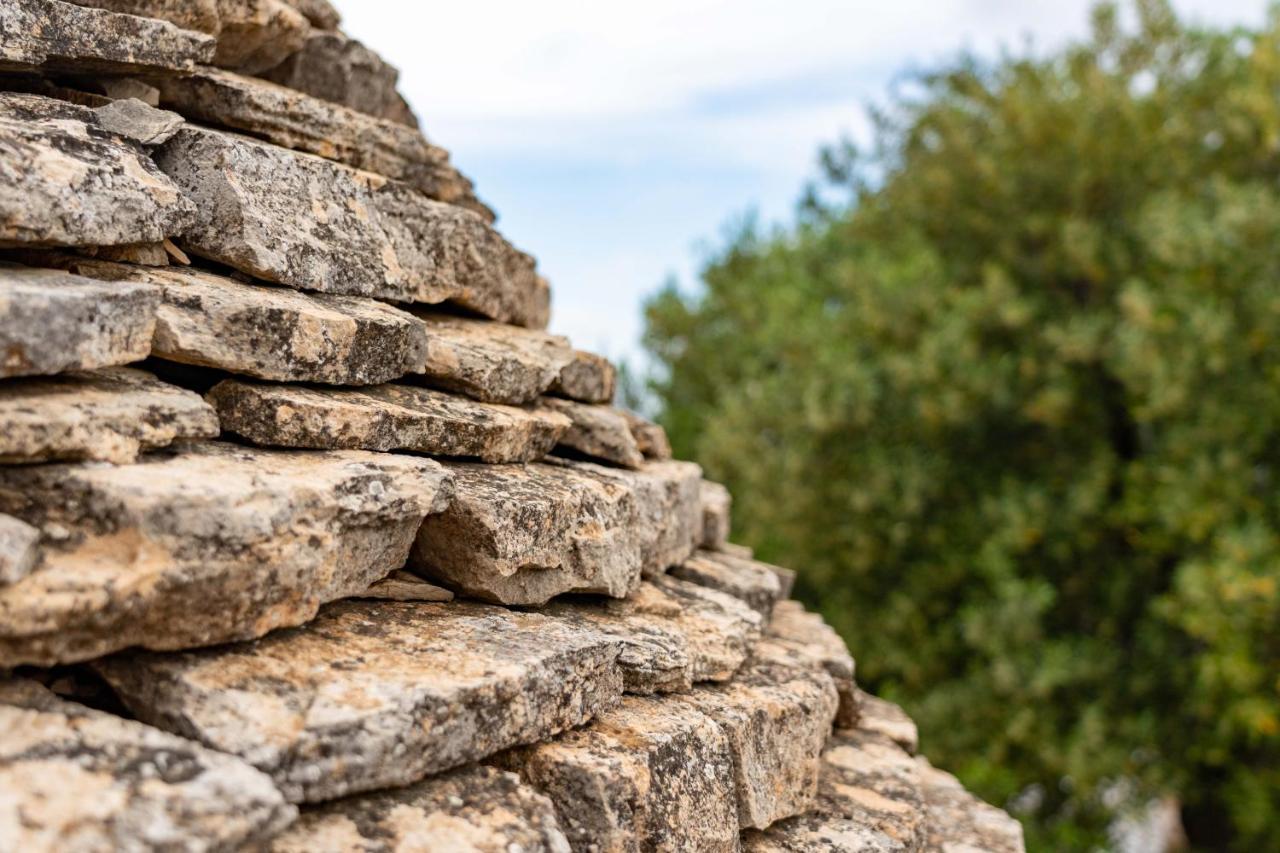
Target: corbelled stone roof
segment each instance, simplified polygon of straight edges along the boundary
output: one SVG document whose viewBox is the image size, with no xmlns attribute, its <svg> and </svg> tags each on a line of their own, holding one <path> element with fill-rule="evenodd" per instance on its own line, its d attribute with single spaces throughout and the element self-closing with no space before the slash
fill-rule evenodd
<svg viewBox="0 0 1280 853">
<path fill-rule="evenodd" d="M 850 651 L 822 619 L 788 598 L 795 575 L 729 542 L 731 496 L 692 463 L 675 460 L 661 427 L 612 405 L 616 376 L 610 362 L 546 331 L 550 292 L 532 257 L 506 241 L 470 182 L 424 134 L 396 87 L 396 70 L 343 32 L 327 0 L 0 0 L 0 849 L 17 851 L 212 850 L 305 851 L 1021 851 L 1020 826 L 917 756 L 915 727 L 901 710 L 858 690 Z"/>
</svg>

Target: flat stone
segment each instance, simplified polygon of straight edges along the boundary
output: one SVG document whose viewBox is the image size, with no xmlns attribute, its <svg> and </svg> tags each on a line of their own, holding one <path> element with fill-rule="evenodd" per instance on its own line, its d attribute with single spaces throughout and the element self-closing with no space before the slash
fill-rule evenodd
<svg viewBox="0 0 1280 853">
<path fill-rule="evenodd" d="M 359 593 L 403 563 L 421 518 L 444 507 L 451 493 L 447 475 L 428 459 L 349 451 L 323 453 L 273 452 L 216 443 L 192 445 L 181 454 L 155 453 L 130 466 L 55 465 L 0 468 L 0 509 L 43 530 L 44 564 L 18 583 L 0 588 L 0 667 L 81 661 L 134 645 L 169 650 L 246 639 L 311 620 L 323 602 Z"/>
<path fill-rule="evenodd" d="M 269 778 L 242 761 L 147 726 L 61 700 L 33 681 L 0 681 L 0 849 L 30 853 L 70 851 L 207 851 L 239 849 L 270 838 L 294 820 L 296 809 L 286 803 Z"/>
<path fill-rule="evenodd" d="M 633 436 L 627 419 L 620 411 L 606 406 L 595 405 L 551 397 L 544 397 L 540 405 L 564 415 L 571 424 L 559 439 L 560 448 L 575 456 L 583 456 L 633 469 L 641 467 L 644 459 Z"/>
<path fill-rule="evenodd" d="M 536 274 L 532 257 L 513 248 L 479 216 L 458 206 L 433 201 L 404 184 L 328 160 L 229 133 L 188 125 L 154 154 L 157 164 L 198 204 L 195 224 L 183 232 L 182 248 L 267 281 L 320 292 L 432 304 L 448 301 L 490 318 L 532 327 L 545 327 L 549 312 L 549 290 Z"/>
<path fill-rule="evenodd" d="M 104 246 L 156 242 L 183 231 L 195 221 L 195 207 L 137 146 L 98 127 L 96 114 L 90 109 L 36 95 L 9 93 L 0 97 L 0 182 L 0 246 Z"/>
<path fill-rule="evenodd" d="M 727 543 L 730 530 L 731 495 L 726 487 L 718 483 L 704 480 L 701 485 L 700 497 L 703 521 L 700 542 L 701 547 L 714 550 L 722 547 Z"/>
<path fill-rule="evenodd" d="M 0 585 L 15 583 L 28 575 L 37 565 L 40 558 L 38 547 L 40 536 L 39 530 L 12 516 L 0 514 Z"/>
<path fill-rule="evenodd" d="M 839 692 L 840 702 L 836 725 L 841 728 L 851 728 L 857 724 L 859 716 L 859 692 L 855 682 L 855 664 L 842 638 L 817 614 L 807 612 L 803 606 L 795 601 L 783 600 L 775 604 L 766 634 L 810 662 L 813 666 L 822 668 L 831 676 Z"/>
<path fill-rule="evenodd" d="M 617 702 L 622 688 L 616 640 L 543 615 L 463 602 L 445 604 L 345 601 L 330 605 L 307 627 L 275 633 L 252 643 L 164 655 L 144 653 L 113 657 L 96 665 L 132 712 L 148 723 L 194 738 L 220 751 L 238 755 L 270 774 L 290 801 L 320 801 L 381 788 L 405 785 L 510 747 L 542 741 L 586 721 Z"/>
<path fill-rule="evenodd" d="M 568 418 L 550 409 L 529 409 L 482 403 L 425 388 L 397 385 L 382 385 L 359 389 L 318 389 L 227 380 L 214 387 L 207 398 L 217 408 L 223 428 L 259 445 L 327 449 L 406 450 L 443 456 L 477 458 L 490 463 L 527 462 L 545 457 L 569 426 Z"/>
<path fill-rule="evenodd" d="M 424 381 L 435 386 L 467 395 L 481 401 L 519 405 L 531 403 L 550 387 L 561 369 L 573 356 L 567 338 L 515 326 L 419 312 L 431 341 L 424 372 Z"/>
<path fill-rule="evenodd" d="M 178 28 L 168 22 L 111 12 L 53 0 L 6 0 L 0 7 L 0 30 L 5 36 L 0 42 L 0 68 L 21 70 L 44 69 L 93 73 L 98 72 L 126 73 L 141 72 L 181 73 L 213 58 L 216 41 L 207 35 Z"/>
<path fill-rule="evenodd" d="M 468 767 L 423 781 L 410 787 L 361 795 L 304 809 L 300 819 L 283 834 L 275 838 L 268 849 L 272 853 L 315 853 L 319 851 L 361 851 L 365 853 L 407 853 L 411 851 L 466 851 L 482 853 L 566 853 L 572 850 L 558 824 L 551 801 L 522 783 L 516 775 L 490 767 Z"/>
<path fill-rule="evenodd" d="M 355 598 L 407 602 L 448 602 L 454 600 L 454 594 L 450 591 L 426 582 L 416 576 L 402 570 L 396 570 L 386 577 L 374 583 L 365 591 Z"/>
<path fill-rule="evenodd" d="M 313 32 L 300 49 L 280 65 L 261 76 L 293 89 L 364 112 L 377 117 L 416 127 L 419 123 L 407 103 L 397 90 L 398 71 L 362 43 L 338 32 Z"/>
<path fill-rule="evenodd" d="M 552 742 L 506 754 L 499 760 L 555 802 L 559 822 L 575 851 L 698 851 L 702 853 L 730 853 L 737 850 L 739 829 L 730 748 L 719 724 L 689 704 L 669 698 L 627 696 L 619 707 L 602 713 L 587 727 L 566 733 Z"/>
<path fill-rule="evenodd" d="M 623 409 L 622 413 L 628 420 L 632 434 L 640 451 L 646 458 L 656 460 L 668 460 L 674 457 L 671 446 L 664 428 L 633 412 Z"/>
<path fill-rule="evenodd" d="M 214 69 L 201 69 L 192 75 L 159 80 L 162 101 L 167 107 L 199 121 L 236 130 L 267 140 L 277 145 L 306 152 L 404 182 L 430 198 L 466 207 L 492 223 L 494 213 L 475 197 L 473 184 L 451 165 L 447 151 L 431 144 L 417 129 L 376 117 L 263 80 Z"/>
<path fill-rule="evenodd" d="M 151 354 L 169 361 L 212 367 L 261 379 L 343 385 L 366 385 L 386 382 L 422 369 L 428 346 L 426 332 L 414 317 L 389 305 L 370 299 L 302 293 L 283 288 L 253 285 L 192 268 L 147 269 L 80 260 L 72 268 L 96 278 L 143 283 L 154 287 L 161 296 Z"/>
<path fill-rule="evenodd" d="M 927 849 L 934 851 L 985 851 L 989 853 L 1023 853 L 1025 846 L 1022 825 L 1003 811 L 982 801 L 967 791 L 954 776 L 930 765 L 922 756 L 917 761 L 927 813 Z"/>
<path fill-rule="evenodd" d="M 167 21 L 180 28 L 213 35 L 217 34 L 221 27 L 220 6 L 222 0 L 69 0 L 81 6 L 91 7 L 118 13 L 133 15 Z"/>
<path fill-rule="evenodd" d="M 575 350 L 571 361 L 562 368 L 558 377 L 550 388 L 550 393 L 586 403 L 608 404 L 612 402 L 616 391 L 616 368 L 607 358 L 586 351 Z"/>
<path fill-rule="evenodd" d="M 135 461 L 141 451 L 164 447 L 175 441 L 218 437 L 219 425 L 215 410 L 194 393 L 159 381 L 149 373 L 127 368 L 107 368 L 96 371 L 74 372 L 54 377 L 16 380 L 0 385 L 0 463 L 22 463 L 61 460 L 94 460 L 125 464 Z"/>
<path fill-rule="evenodd" d="M 326 0 L 283 0 L 306 17 L 313 27 L 324 30 L 335 30 L 341 22 L 340 13 Z"/>
<path fill-rule="evenodd" d="M 700 550 L 692 557 L 671 569 L 671 574 L 680 579 L 728 594 L 742 601 L 768 620 L 776 604 L 781 598 L 781 586 L 777 576 L 768 565 L 749 560 L 741 559 L 717 552 Z"/>
<path fill-rule="evenodd" d="M 85 369 L 124 364 L 147 357 L 156 323 L 157 290 L 143 284 L 105 283 L 59 271 L 29 268 L 0 263 L 0 377 L 46 375 L 74 369 Z"/>
<path fill-rule="evenodd" d="M 915 754 L 918 748 L 918 729 L 914 722 L 900 706 L 859 689 L 857 693 L 857 700 L 860 713 L 857 723 L 858 728 L 877 733 L 891 740 L 908 753 Z"/>
<path fill-rule="evenodd" d="M 98 126 L 108 132 L 125 138 L 144 146 L 150 146 L 162 144 L 172 137 L 184 123 L 184 119 L 176 113 L 155 108 L 136 98 L 123 98 L 94 109 Z"/>
<path fill-rule="evenodd" d="M 107 77 L 97 81 L 105 96 L 111 100 L 136 99 L 152 107 L 159 107 L 160 90 L 153 85 L 138 78 L 128 77 Z"/>
</svg>

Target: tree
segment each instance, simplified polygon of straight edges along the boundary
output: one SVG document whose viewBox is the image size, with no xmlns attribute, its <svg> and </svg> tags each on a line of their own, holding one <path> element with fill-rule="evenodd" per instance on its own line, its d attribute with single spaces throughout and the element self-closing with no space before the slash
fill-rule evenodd
<svg viewBox="0 0 1280 853">
<path fill-rule="evenodd" d="M 1280 12 L 1261 31 L 1202 29 L 1180 22 L 1165 2 L 1145 0 L 1128 28 L 1112 4 L 1095 7 L 1091 38 L 1048 57 L 1029 51 L 988 64 L 967 56 L 915 79 L 911 92 L 877 115 L 874 146 L 864 153 L 845 143 L 823 153 L 825 183 L 789 229 L 743 225 L 706 264 L 698 290 L 666 286 L 647 306 L 646 346 L 656 367 L 649 383 L 675 446 L 733 489 L 737 535 L 764 556 L 800 569 L 800 591 L 850 640 L 863 682 L 904 704 L 922 725 L 927 753 L 989 798 L 1027 817 L 1031 840 L 1051 849 L 1090 848 L 1117 810 L 1167 792 L 1179 797 L 1192 843 L 1216 849 L 1280 849 Z M 822 204 L 835 190 L 848 192 L 844 203 Z"/>
</svg>

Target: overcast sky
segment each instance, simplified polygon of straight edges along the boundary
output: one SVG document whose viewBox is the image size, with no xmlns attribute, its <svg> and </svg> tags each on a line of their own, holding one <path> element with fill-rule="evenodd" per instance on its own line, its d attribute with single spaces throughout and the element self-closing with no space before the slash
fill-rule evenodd
<svg viewBox="0 0 1280 853">
<path fill-rule="evenodd" d="M 535 255 L 554 288 L 552 330 L 570 335 L 576 344 L 617 358 L 637 353 L 643 300 L 671 274 L 692 286 L 703 247 L 716 241 L 725 223 L 754 208 L 766 222 L 788 219 L 804 182 L 813 175 L 818 145 L 867 132 L 863 105 L 883 99 L 895 76 L 970 48 L 988 55 L 1028 40 L 1047 48 L 1086 31 L 1089 0 L 649 0 L 644 3 L 562 0 L 530 2 L 386 0 L 336 0 L 348 30 L 401 69 L 402 88 L 432 140 L 446 147 L 500 216 L 499 227 L 512 242 Z M 1218 23 L 1261 22 L 1265 0 L 1174 0 L 1183 14 Z"/>
</svg>

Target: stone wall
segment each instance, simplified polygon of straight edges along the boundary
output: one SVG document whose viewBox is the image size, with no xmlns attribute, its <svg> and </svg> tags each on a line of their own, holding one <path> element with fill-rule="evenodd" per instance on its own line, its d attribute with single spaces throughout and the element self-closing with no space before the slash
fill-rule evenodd
<svg viewBox="0 0 1280 853">
<path fill-rule="evenodd" d="M 823 621 L 788 598 L 794 575 L 729 542 L 731 497 L 691 463 L 674 460 L 662 428 L 613 406 L 614 366 L 546 330 L 550 291 L 531 257 L 505 240 L 472 185 L 422 133 L 382 58 L 342 33 L 327 0 L 3 0 L 0 4 L 0 850 L 503 851 L 1022 850 L 1020 827 L 915 755 L 915 728 L 900 710 L 859 692 L 849 651 Z"/>
</svg>

